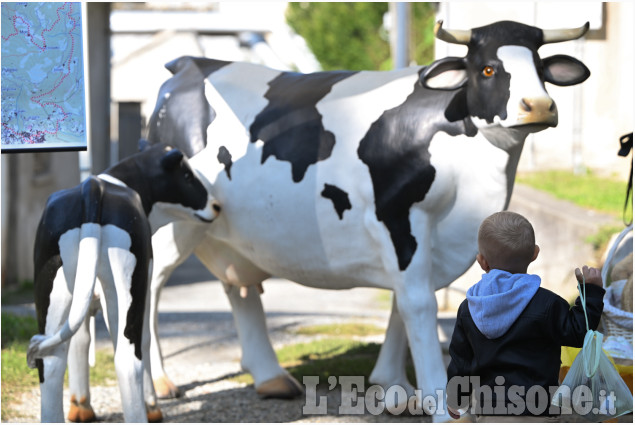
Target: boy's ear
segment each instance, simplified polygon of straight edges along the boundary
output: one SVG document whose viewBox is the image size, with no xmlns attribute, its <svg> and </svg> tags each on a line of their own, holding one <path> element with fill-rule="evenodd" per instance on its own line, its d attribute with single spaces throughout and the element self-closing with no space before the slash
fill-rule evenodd
<svg viewBox="0 0 635 425">
<path fill-rule="evenodd" d="M 476 257 L 476 259 L 483 271 L 488 272 L 489 272 L 491 268 L 490 267 L 486 259 L 479 253 L 478 253 Z"/>
<path fill-rule="evenodd" d="M 540 251 L 540 249 L 538 245 L 535 245 L 535 249 L 534 254 L 531 261 L 529 262 L 532 262 L 536 260 Z"/>
</svg>

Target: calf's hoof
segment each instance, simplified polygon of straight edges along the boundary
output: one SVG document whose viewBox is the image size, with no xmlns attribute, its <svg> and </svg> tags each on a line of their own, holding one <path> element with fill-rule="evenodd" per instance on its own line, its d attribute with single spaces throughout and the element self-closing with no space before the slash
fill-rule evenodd
<svg viewBox="0 0 635 425">
<path fill-rule="evenodd" d="M 149 424 L 150 423 L 157 423 L 162 422 L 163 418 L 162 413 L 159 407 L 160 406 L 154 405 L 152 406 L 146 405 L 147 416 Z"/>
<path fill-rule="evenodd" d="M 298 397 L 304 393 L 303 389 L 299 382 L 290 375 L 286 374 L 274 378 L 263 383 L 256 388 L 257 394 L 262 398 L 271 398 L 290 399 Z"/>
<path fill-rule="evenodd" d="M 95 414 L 92 407 L 88 401 L 87 403 L 86 397 L 82 397 L 78 402 L 75 396 L 76 395 L 72 395 L 70 401 L 70 407 L 68 416 L 68 420 L 72 422 L 86 423 L 90 422 L 94 422 L 96 419 Z"/>
<path fill-rule="evenodd" d="M 153 380 L 156 396 L 160 399 L 169 399 L 181 397 L 181 393 L 178 387 L 165 375 Z"/>
</svg>

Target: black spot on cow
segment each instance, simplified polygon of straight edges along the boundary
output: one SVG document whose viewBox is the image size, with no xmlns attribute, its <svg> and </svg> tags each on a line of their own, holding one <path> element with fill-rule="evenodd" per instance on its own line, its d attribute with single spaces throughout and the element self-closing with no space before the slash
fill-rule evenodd
<svg viewBox="0 0 635 425">
<path fill-rule="evenodd" d="M 270 155 L 282 161 L 287 161 L 291 164 L 293 181 L 297 183 L 302 180 L 309 166 L 330 157 L 335 143 L 335 136 L 324 128 L 321 115 L 315 105 L 329 92 L 334 84 L 356 73 L 351 71 L 341 71 L 339 72 L 324 72 L 305 74 L 286 72 L 269 82 L 269 88 L 264 97 L 269 101 L 267 105 L 256 117 L 250 128 L 251 143 L 261 139 L 264 143 L 261 162 L 265 162 Z"/>
<path fill-rule="evenodd" d="M 229 180 L 231 180 L 231 167 L 233 163 L 231 154 L 227 149 L 225 146 L 221 146 L 218 153 L 217 158 L 220 163 L 224 164 L 226 173 L 228 177 Z"/>
<path fill-rule="evenodd" d="M 343 219 L 343 215 L 346 210 L 350 210 L 352 207 L 347 192 L 344 191 L 336 186 L 328 184 L 325 184 L 324 188 L 320 195 L 325 198 L 330 199 L 333 203 L 336 212 L 341 220 Z"/>
<path fill-rule="evenodd" d="M 430 161 L 429 145 L 435 133 L 442 131 L 451 135 L 466 134 L 465 121 L 448 122 L 444 114 L 452 97 L 446 93 L 427 89 L 416 83 L 413 90 L 404 103 L 383 113 L 378 120 L 374 122 L 360 143 L 357 156 L 369 167 L 375 198 L 376 216 L 388 229 L 396 252 L 400 269 L 403 270 L 407 268 L 417 247 L 416 241 L 411 232 L 409 212 L 412 205 L 424 199 L 432 184 L 436 172 Z"/>
</svg>

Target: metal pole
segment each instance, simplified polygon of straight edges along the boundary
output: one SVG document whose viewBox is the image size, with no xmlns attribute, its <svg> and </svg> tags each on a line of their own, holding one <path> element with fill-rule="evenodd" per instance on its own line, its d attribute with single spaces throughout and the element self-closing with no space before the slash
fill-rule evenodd
<svg viewBox="0 0 635 425">
<path fill-rule="evenodd" d="M 110 166 L 110 51 L 110 3 L 104 2 L 87 2 L 87 8 L 88 50 L 87 54 L 89 67 L 89 77 L 90 127 L 90 144 L 89 149 L 91 160 L 91 172 L 96 175 Z"/>
<path fill-rule="evenodd" d="M 410 60 L 409 54 L 410 48 L 410 12 L 411 8 L 410 3 L 404 2 L 388 3 L 391 17 L 391 37 L 393 53 L 394 68 L 397 69 L 409 66 Z"/>
</svg>

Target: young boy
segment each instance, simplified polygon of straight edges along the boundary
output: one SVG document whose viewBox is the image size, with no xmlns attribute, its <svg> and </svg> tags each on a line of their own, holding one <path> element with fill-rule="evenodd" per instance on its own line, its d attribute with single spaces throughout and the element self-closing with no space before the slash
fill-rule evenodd
<svg viewBox="0 0 635 425">
<path fill-rule="evenodd" d="M 552 420 L 559 413 L 550 408 L 551 397 L 558 386 L 561 346 L 582 347 L 587 329 L 583 309 L 579 297 L 573 307 L 555 293 L 540 287 L 540 276 L 527 274 L 528 265 L 537 258 L 539 251 L 531 224 L 521 215 L 511 212 L 499 212 L 485 219 L 479 228 L 477 261 L 485 273 L 481 280 L 468 290 L 466 300 L 460 305 L 449 351 L 451 359 L 448 369 L 447 402 L 450 413 L 455 419 L 472 404 L 478 422 L 511 421 L 523 422 Z M 585 280 L 586 306 L 589 328 L 596 330 L 603 308 L 603 290 L 600 270 L 585 266 L 574 271 L 578 281 Z"/>
</svg>

